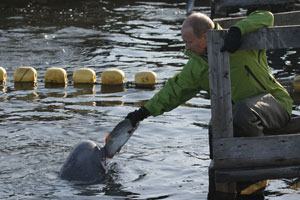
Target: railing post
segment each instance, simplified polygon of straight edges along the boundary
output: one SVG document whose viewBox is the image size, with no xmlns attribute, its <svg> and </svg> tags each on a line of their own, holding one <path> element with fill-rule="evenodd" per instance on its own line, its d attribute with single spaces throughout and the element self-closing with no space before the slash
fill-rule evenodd
<svg viewBox="0 0 300 200">
<path fill-rule="evenodd" d="M 227 31 L 222 31 L 212 30 L 207 33 L 207 45 L 210 80 L 210 94 L 211 100 L 212 124 L 212 128 L 213 138 L 233 137 L 232 112 L 231 87 L 230 77 L 229 56 L 227 52 L 219 52 L 223 44 L 223 38 Z"/>
<path fill-rule="evenodd" d="M 212 30 L 207 33 L 207 44 L 208 58 L 209 70 L 210 88 L 212 123 L 212 139 L 228 137 L 233 137 L 232 112 L 231 90 L 230 73 L 229 60 L 229 56 L 227 52 L 222 53 L 220 50 L 224 42 L 223 38 L 225 37 L 226 31 L 222 31 Z M 235 194 L 236 192 L 236 182 L 215 182 L 215 187 L 216 191 Z M 216 178 L 213 172 L 213 176 L 212 180 Z M 210 144 L 213 145 L 214 141 Z M 212 148 L 214 152 L 214 148 L 212 147 Z M 214 171 L 213 166 L 212 171 Z"/>
</svg>

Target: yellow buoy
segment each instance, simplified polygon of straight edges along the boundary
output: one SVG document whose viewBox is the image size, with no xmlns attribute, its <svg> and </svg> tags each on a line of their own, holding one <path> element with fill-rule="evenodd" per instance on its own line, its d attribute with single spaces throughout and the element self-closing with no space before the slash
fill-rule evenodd
<svg viewBox="0 0 300 200">
<path fill-rule="evenodd" d="M 293 87 L 294 85 L 294 90 L 296 93 L 300 93 L 300 75 L 299 75 L 295 77 L 294 80 Z"/>
<path fill-rule="evenodd" d="M 94 84 L 96 81 L 96 75 L 94 71 L 94 70 L 87 68 L 81 68 L 77 70 L 73 73 L 73 80 L 74 84 L 79 83 L 85 83 Z"/>
<path fill-rule="evenodd" d="M 67 83 L 67 74 L 65 70 L 61 68 L 53 67 L 48 69 L 47 68 L 47 72 L 46 70 L 44 77 L 45 79 L 45 83 L 63 84 L 65 84 Z"/>
<path fill-rule="evenodd" d="M 106 69 L 108 70 L 104 70 L 101 75 L 101 80 L 102 84 L 123 84 L 125 81 L 125 76 L 123 71 L 118 69 Z"/>
<path fill-rule="evenodd" d="M 155 72 L 151 71 L 140 71 L 142 72 L 138 72 L 135 76 L 135 83 L 137 87 L 153 87 L 157 82 L 157 76 Z"/>
<path fill-rule="evenodd" d="M 5 82 L 7 77 L 7 75 L 6 70 L 2 67 L 0 67 L 0 80 L 1 82 Z"/>
<path fill-rule="evenodd" d="M 36 70 L 32 67 L 29 67 L 23 66 L 18 68 L 17 68 L 14 73 L 14 78 L 15 82 L 36 82 L 37 80 L 37 74 Z"/>
</svg>

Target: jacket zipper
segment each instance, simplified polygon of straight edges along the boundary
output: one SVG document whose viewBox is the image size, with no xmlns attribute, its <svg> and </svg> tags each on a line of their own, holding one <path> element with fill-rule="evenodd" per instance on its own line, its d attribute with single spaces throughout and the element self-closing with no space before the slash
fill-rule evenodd
<svg viewBox="0 0 300 200">
<path fill-rule="evenodd" d="M 249 67 L 249 66 L 246 65 L 244 66 L 246 70 L 254 79 L 265 91 L 266 89 L 266 88 L 258 79 L 254 74 Z"/>
</svg>

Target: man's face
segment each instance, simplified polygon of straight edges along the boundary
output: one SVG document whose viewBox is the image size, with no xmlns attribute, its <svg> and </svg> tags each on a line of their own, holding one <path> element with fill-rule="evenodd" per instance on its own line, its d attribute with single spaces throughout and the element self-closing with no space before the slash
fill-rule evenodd
<svg viewBox="0 0 300 200">
<path fill-rule="evenodd" d="M 201 54 L 205 53 L 206 45 L 206 33 L 203 34 L 199 37 L 197 37 L 194 33 L 193 28 L 190 26 L 183 26 L 181 33 L 182 34 L 182 38 L 185 44 L 185 48 L 186 50 L 190 50 L 196 54 L 199 55 L 203 55 Z"/>
</svg>

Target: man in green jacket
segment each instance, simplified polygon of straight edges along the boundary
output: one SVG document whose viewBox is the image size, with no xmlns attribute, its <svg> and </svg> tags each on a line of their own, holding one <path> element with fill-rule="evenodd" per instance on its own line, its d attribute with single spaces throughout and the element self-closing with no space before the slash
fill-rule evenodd
<svg viewBox="0 0 300 200">
<path fill-rule="evenodd" d="M 248 17 L 240 21 L 230 28 L 221 51 L 228 51 L 230 55 L 231 86 L 233 107 L 233 114 L 234 136 L 259 136 L 264 135 L 264 130 L 275 130 L 286 125 L 290 118 L 292 110 L 292 100 L 288 93 L 272 75 L 267 62 L 266 54 L 266 50 L 238 50 L 241 44 L 241 36 L 261 28 L 273 25 L 274 18 L 272 13 L 267 11 L 256 11 L 251 13 Z M 214 23 L 209 17 L 201 13 L 196 13 L 189 16 L 184 22 L 181 31 L 186 50 L 185 54 L 190 58 L 180 73 L 167 81 L 165 87 L 156 94 L 143 106 L 139 109 L 128 114 L 126 118 L 131 120 L 133 125 L 149 116 L 155 116 L 160 115 L 175 108 L 195 96 L 201 90 L 209 91 L 209 79 L 208 64 L 206 50 L 206 31 L 213 29 L 222 29 L 219 25 Z"/>
<path fill-rule="evenodd" d="M 234 137 L 243 137 L 260 136 L 264 135 L 266 130 L 275 130 L 284 127 L 289 121 L 292 110 L 292 100 L 288 93 L 272 75 L 267 62 L 266 50 L 238 50 L 241 44 L 241 36 L 261 28 L 273 25 L 274 18 L 272 13 L 267 11 L 256 11 L 251 13 L 248 17 L 240 21 L 230 28 L 226 37 L 221 51 L 228 51 L 230 55 L 231 90 L 232 94 Z M 125 118 L 131 120 L 133 126 L 147 117 L 160 115 L 173 109 L 192 98 L 201 90 L 209 91 L 209 79 L 208 64 L 206 48 L 206 34 L 209 29 L 222 29 L 218 24 L 214 24 L 212 20 L 204 14 L 200 13 L 196 13 L 191 15 L 184 21 L 181 32 L 186 49 L 185 53 L 190 59 L 179 74 L 168 80 L 164 88 L 157 93 L 143 106 L 137 110 L 128 114 Z"/>
</svg>

